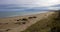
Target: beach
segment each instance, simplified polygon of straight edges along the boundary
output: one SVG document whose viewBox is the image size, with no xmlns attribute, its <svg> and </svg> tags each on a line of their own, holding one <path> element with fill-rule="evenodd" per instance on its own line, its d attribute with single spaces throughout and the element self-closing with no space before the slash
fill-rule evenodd
<svg viewBox="0 0 60 32">
<path fill-rule="evenodd" d="M 6 30 L 10 30 L 7 32 L 19 32 L 24 30 L 28 28 L 28 27 L 42 19 L 49 17 L 48 16 L 53 14 L 55 12 L 48 12 L 46 13 L 42 13 L 29 15 L 21 16 L 12 17 L 4 18 L 0 18 L 0 31 L 6 32 Z"/>
</svg>

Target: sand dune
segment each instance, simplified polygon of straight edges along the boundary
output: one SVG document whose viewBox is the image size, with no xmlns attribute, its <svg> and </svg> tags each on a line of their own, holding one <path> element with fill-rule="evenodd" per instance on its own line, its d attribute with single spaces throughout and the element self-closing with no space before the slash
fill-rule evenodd
<svg viewBox="0 0 60 32">
<path fill-rule="evenodd" d="M 46 12 L 48 13 L 43 13 L 31 15 L 21 16 L 12 17 L 6 18 L 0 18 L 0 32 L 18 32 L 22 31 L 26 29 L 33 24 L 34 24 L 38 21 L 42 19 L 46 18 L 54 13 L 55 12 Z"/>
</svg>

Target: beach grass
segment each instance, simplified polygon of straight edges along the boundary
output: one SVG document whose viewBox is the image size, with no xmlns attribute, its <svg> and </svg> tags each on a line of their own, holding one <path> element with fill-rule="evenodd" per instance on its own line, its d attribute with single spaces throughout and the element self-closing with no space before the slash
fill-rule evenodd
<svg viewBox="0 0 60 32">
<path fill-rule="evenodd" d="M 60 31 L 59 27 L 60 28 L 60 16 L 59 15 L 60 15 L 59 13 L 60 13 L 60 12 L 57 12 L 55 11 L 55 13 L 44 19 L 38 21 L 38 22 L 30 26 L 30 27 L 29 27 L 25 30 L 20 32 L 57 32 Z M 58 17 L 59 16 L 59 17 Z M 59 19 L 59 20 L 58 19 Z"/>
</svg>

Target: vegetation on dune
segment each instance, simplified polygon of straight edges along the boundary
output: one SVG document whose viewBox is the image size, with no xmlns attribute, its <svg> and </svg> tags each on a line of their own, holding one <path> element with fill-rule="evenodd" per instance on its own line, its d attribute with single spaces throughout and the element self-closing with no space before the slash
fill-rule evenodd
<svg viewBox="0 0 60 32">
<path fill-rule="evenodd" d="M 55 11 L 53 14 L 48 16 L 47 18 L 43 19 L 36 23 L 26 29 L 26 30 L 20 32 L 60 32 L 60 11 Z"/>
<path fill-rule="evenodd" d="M 28 19 L 38 18 L 35 16 L 31 17 L 28 17 Z"/>
</svg>

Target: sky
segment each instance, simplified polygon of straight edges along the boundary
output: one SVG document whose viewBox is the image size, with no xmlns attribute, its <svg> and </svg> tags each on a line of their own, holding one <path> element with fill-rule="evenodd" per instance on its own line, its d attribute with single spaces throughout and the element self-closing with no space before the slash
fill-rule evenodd
<svg viewBox="0 0 60 32">
<path fill-rule="evenodd" d="M 28 5 L 35 6 L 33 5 L 38 6 L 49 6 L 53 5 L 60 4 L 60 0 L 0 0 L 0 4 L 30 4 Z"/>
</svg>

